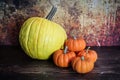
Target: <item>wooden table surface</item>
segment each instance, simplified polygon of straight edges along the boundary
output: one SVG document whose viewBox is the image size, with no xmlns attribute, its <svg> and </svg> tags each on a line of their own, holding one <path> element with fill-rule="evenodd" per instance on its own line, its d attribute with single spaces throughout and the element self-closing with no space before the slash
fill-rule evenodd
<svg viewBox="0 0 120 80">
<path fill-rule="evenodd" d="M 114 47 L 91 47 L 91 49 L 93 49 L 97 51 L 98 55 L 98 59 L 93 70 L 89 73 L 85 74 L 79 74 L 73 71 L 71 67 L 67 68 L 60 68 L 54 65 L 52 59 L 46 60 L 48 61 L 34 60 L 32 59 L 27 56 L 20 47 L 21 46 L 0 46 L 0 80 L 120 80 L 120 46 Z"/>
</svg>

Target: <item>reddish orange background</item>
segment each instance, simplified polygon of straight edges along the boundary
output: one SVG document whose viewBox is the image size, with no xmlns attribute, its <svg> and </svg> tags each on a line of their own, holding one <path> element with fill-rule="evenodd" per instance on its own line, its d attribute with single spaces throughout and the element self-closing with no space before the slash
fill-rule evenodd
<svg viewBox="0 0 120 80">
<path fill-rule="evenodd" d="M 30 17 L 35 16 L 37 16 L 45 18 L 51 9 L 53 4 L 54 5 L 57 7 L 57 11 L 52 20 L 53 21 L 59 24 L 66 30 L 69 39 L 70 36 L 74 34 L 78 37 L 83 37 L 85 40 L 87 44 L 87 46 L 120 46 L 120 1 L 118 0 L 1 0 L 0 3 L 0 45 L 19 45 L 18 37 L 19 35 L 19 31 L 24 21 Z"/>
</svg>

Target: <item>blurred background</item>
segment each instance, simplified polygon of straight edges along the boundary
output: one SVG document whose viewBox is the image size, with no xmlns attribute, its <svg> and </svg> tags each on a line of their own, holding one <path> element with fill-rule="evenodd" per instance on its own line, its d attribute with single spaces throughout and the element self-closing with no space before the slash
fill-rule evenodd
<svg viewBox="0 0 120 80">
<path fill-rule="evenodd" d="M 19 35 L 19 31 L 24 21 L 30 17 L 37 16 L 45 18 L 47 16 L 51 9 L 53 5 L 57 7 L 57 11 L 53 18 L 52 17 L 52 21 L 57 23 L 61 25 L 66 31 L 69 39 L 70 36 L 71 38 L 71 34 L 73 34 L 78 37 L 83 37 L 87 43 L 87 46 L 120 46 L 120 0 L 0 0 L 0 45 L 19 45 L 19 41 L 18 39 Z"/>
</svg>

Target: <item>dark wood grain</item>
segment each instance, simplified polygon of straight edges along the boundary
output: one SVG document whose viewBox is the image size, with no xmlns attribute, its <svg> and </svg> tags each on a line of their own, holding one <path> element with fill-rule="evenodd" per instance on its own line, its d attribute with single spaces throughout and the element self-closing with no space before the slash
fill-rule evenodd
<svg viewBox="0 0 120 80">
<path fill-rule="evenodd" d="M 98 55 L 98 59 L 93 70 L 89 73 L 82 75 L 84 74 L 79 74 L 73 71 L 71 67 L 67 68 L 60 68 L 54 65 L 52 59 L 46 60 L 48 61 L 35 60 L 28 57 L 19 46 L 0 46 L 0 80 L 35 80 L 120 80 L 120 47 L 91 47 L 91 49 L 93 49 L 97 51 Z"/>
</svg>

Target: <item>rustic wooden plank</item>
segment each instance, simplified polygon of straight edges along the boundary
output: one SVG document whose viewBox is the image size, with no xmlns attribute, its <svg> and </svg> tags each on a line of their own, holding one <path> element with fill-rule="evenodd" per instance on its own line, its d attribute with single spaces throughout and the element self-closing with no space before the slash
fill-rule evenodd
<svg viewBox="0 0 120 80">
<path fill-rule="evenodd" d="M 89 79 L 96 80 L 109 80 L 107 79 L 114 80 L 120 80 L 120 47 L 91 47 L 91 49 L 93 49 L 97 51 L 98 53 L 98 59 L 93 70 L 89 73 L 82 75 L 84 74 L 79 74 L 74 71 L 73 70 L 71 67 L 67 68 L 60 68 L 54 65 L 52 59 L 46 60 L 48 61 L 34 60 L 32 59 L 27 56 L 22 50 L 19 46 L 0 46 L 0 79 L 15 80 L 50 80 L 85 80 Z"/>
</svg>

